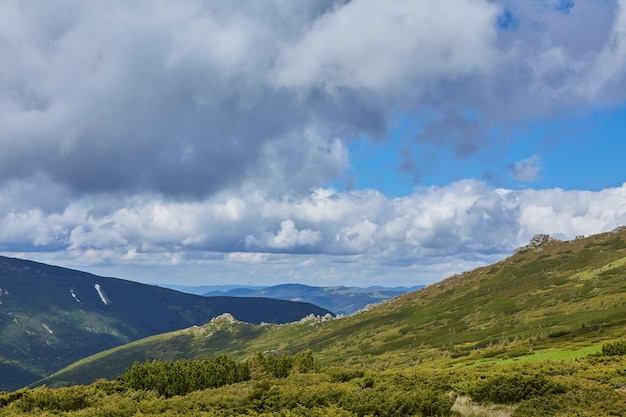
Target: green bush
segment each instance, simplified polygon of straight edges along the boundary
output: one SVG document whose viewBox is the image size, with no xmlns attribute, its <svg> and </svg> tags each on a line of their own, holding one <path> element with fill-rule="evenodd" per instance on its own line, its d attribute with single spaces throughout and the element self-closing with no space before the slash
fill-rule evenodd
<svg viewBox="0 0 626 417">
<path fill-rule="evenodd" d="M 549 333 L 548 336 L 550 338 L 557 338 L 568 335 L 572 332 L 568 330 L 559 330 Z"/>
<path fill-rule="evenodd" d="M 616 341 L 618 342 L 608 343 L 603 345 L 601 353 L 602 356 L 621 356 L 626 355 L 626 341 Z"/>
<path fill-rule="evenodd" d="M 311 350 L 309 350 L 299 353 L 294 356 L 293 369 L 299 372 L 304 373 L 311 372 L 317 370 L 317 365 Z"/>
<path fill-rule="evenodd" d="M 4 407 L 13 402 L 22 398 L 28 391 L 26 390 L 18 390 L 20 391 L 10 392 L 6 392 L 0 393 L 0 408 Z"/>
<path fill-rule="evenodd" d="M 86 387 L 82 386 L 74 386 L 74 387 L 51 389 L 44 387 L 40 387 L 23 393 L 15 402 L 16 407 L 23 412 L 30 412 L 34 410 L 43 410 L 63 412 L 68 412 L 81 410 L 91 405 L 90 397 L 90 393 Z"/>
<path fill-rule="evenodd" d="M 468 351 L 457 350 L 453 352 L 452 352 L 450 356 L 452 358 L 458 358 L 470 356 L 470 352 Z"/>
<path fill-rule="evenodd" d="M 538 397 L 521 402 L 512 415 L 512 417 L 524 417 L 565 416 L 589 417 L 622 416 L 626 407 L 626 400 L 623 394 L 615 390 L 592 384 L 584 384 L 564 394 L 549 395 L 542 397 Z"/>
<path fill-rule="evenodd" d="M 280 356 L 276 353 L 270 352 L 263 353 L 259 352 L 253 359 L 252 364 L 255 379 L 261 379 L 266 376 L 269 376 L 277 378 L 284 378 L 288 376 L 294 365 L 294 357 L 290 356 Z"/>
<path fill-rule="evenodd" d="M 213 388 L 244 381 L 250 379 L 250 365 L 246 363 L 236 363 L 231 357 L 221 356 L 215 359 L 191 360 L 181 360 L 174 362 L 153 361 L 144 364 L 136 363 L 117 379 L 130 388 L 141 390 L 155 390 L 161 395 L 168 397 L 175 395 L 183 395 L 198 390 Z"/>
<path fill-rule="evenodd" d="M 422 386 L 421 382 L 414 379 L 401 377 L 369 378 L 343 382 L 339 381 L 331 382 L 322 373 L 315 379 L 309 379 L 305 385 L 298 384 L 293 380 L 263 380 L 256 383 L 251 391 L 244 397 L 238 412 L 247 415 L 258 413 L 262 415 L 274 415 L 271 413 L 284 413 L 304 416 L 311 415 L 312 410 L 327 410 L 326 415 L 336 415 L 328 410 L 342 410 L 344 415 L 401 417 L 406 416 L 445 416 L 450 415 L 455 398 L 447 393 Z"/>
<path fill-rule="evenodd" d="M 474 386 L 470 388 L 468 393 L 476 402 L 509 403 L 516 403 L 531 398 L 552 394 L 562 393 L 566 391 L 564 386 L 540 374 L 513 374 L 511 375 L 497 375 L 478 381 Z"/>
<path fill-rule="evenodd" d="M 356 378 L 362 378 L 364 375 L 364 371 L 359 369 L 353 369 L 347 368 L 336 367 L 327 369 L 326 373 L 330 376 L 332 382 L 346 382 Z"/>
</svg>

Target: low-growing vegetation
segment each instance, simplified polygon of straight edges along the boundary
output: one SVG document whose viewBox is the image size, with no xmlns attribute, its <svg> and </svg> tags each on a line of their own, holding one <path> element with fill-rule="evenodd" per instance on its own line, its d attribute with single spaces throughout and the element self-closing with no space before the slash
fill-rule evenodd
<svg viewBox="0 0 626 417">
<path fill-rule="evenodd" d="M 496 361 L 478 366 L 466 366 L 458 368 L 436 369 L 426 364 L 392 370 L 376 370 L 351 367 L 319 366 L 310 350 L 293 356 L 280 356 L 273 352 L 259 353 L 248 360 L 239 362 L 226 356 L 209 359 L 168 362 L 154 361 L 134 365 L 114 381 L 100 380 L 89 385 L 58 388 L 41 387 L 0 394 L 0 416 L 144 416 L 341 416 L 345 417 L 388 416 L 485 416 L 489 417 L 588 416 L 598 417 L 623 415 L 626 405 L 626 356 L 594 354 L 574 360 L 542 361 L 513 364 Z M 608 351 L 613 343 L 603 345 Z"/>
<path fill-rule="evenodd" d="M 610 343 L 604 344 L 602 347 L 601 355 L 606 356 L 621 356 L 626 355 L 626 341 L 618 341 Z"/>
</svg>

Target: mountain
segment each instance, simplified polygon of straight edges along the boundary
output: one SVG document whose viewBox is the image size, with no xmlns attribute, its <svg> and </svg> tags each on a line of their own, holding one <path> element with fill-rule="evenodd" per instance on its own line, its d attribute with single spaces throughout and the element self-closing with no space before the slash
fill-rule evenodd
<svg viewBox="0 0 626 417">
<path fill-rule="evenodd" d="M 240 359 L 248 358 L 256 352 L 272 351 L 281 354 L 293 354 L 311 349 L 323 365 L 354 366 L 379 369 L 404 368 L 427 362 L 433 367 L 473 366 L 490 361 L 522 361 L 526 358 L 575 357 L 598 351 L 603 343 L 621 339 L 626 325 L 626 227 L 611 232 L 571 241 L 560 241 L 541 235 L 512 256 L 495 264 L 454 276 L 420 290 L 384 302 L 353 315 L 332 319 L 317 317 L 280 326 L 268 325 L 260 326 L 239 322 L 225 315 L 205 325 L 156 336 L 125 345 L 83 360 L 43 381 L 49 385 L 91 382 L 97 378 L 113 378 L 138 360 L 191 358 L 228 354 Z"/>
<path fill-rule="evenodd" d="M 298 320 L 310 314 L 326 315 L 329 311 L 311 304 L 263 298 L 205 297 L 177 292 L 173 290 L 120 279 L 102 277 L 82 272 L 19 259 L 0 257 L 0 376 L 0 391 L 19 388 L 48 375 L 77 360 L 104 350 L 152 335 L 206 323 L 216 316 L 227 312 L 240 320 L 252 323 L 284 323 Z"/>
<path fill-rule="evenodd" d="M 227 293 L 228 291 L 242 288 L 249 289 L 259 290 L 267 287 L 265 286 L 234 285 L 210 285 L 190 286 L 186 285 L 166 284 L 158 284 L 161 286 L 167 288 L 173 289 L 177 291 L 191 294 L 200 295 L 205 295 L 209 293 L 214 293 L 219 296 L 228 295 Z"/>
<path fill-rule="evenodd" d="M 318 287 L 299 284 L 283 284 L 262 288 L 243 287 L 230 289 L 226 291 L 213 291 L 203 294 L 207 296 L 214 296 L 221 295 L 243 297 L 263 297 L 286 300 L 308 302 L 330 310 L 337 314 L 351 314 L 370 305 L 392 298 L 423 287 L 417 286 L 409 288 L 403 287 L 390 288 L 380 287 L 363 288 L 338 286 L 334 287 Z"/>
</svg>

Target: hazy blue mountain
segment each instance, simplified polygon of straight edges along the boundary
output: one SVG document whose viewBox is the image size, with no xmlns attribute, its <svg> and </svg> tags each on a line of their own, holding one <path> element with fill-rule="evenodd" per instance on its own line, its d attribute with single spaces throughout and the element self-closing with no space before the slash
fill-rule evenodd
<svg viewBox="0 0 626 417">
<path fill-rule="evenodd" d="M 208 293 L 214 293 L 217 295 L 226 295 L 229 291 L 237 289 L 247 289 L 258 290 L 268 287 L 266 286 L 259 286 L 237 285 L 239 284 L 231 285 L 210 285 L 190 286 L 186 285 L 166 284 L 160 284 L 161 287 L 173 289 L 177 291 L 198 295 L 205 295 Z"/>
<path fill-rule="evenodd" d="M 339 286 L 335 287 L 318 287 L 299 284 L 282 284 L 258 289 L 249 287 L 236 288 L 225 291 L 213 291 L 203 294 L 207 296 L 222 295 L 240 297 L 265 297 L 277 299 L 308 302 L 319 306 L 338 314 L 350 314 L 362 309 L 368 305 L 377 303 L 424 287 L 423 285 L 408 288 L 404 287 L 387 288 L 383 287 L 374 287 L 364 288 Z"/>
</svg>

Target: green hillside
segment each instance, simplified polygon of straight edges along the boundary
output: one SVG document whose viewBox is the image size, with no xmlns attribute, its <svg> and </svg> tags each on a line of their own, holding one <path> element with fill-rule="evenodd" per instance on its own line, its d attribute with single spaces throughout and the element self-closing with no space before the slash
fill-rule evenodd
<svg viewBox="0 0 626 417">
<path fill-rule="evenodd" d="M 382 303 L 374 307 L 350 316 L 331 320 L 313 319 L 292 324 L 255 326 L 223 317 L 205 325 L 156 336 L 116 348 L 81 361 L 44 381 L 48 386 L 91 382 L 98 378 L 114 378 L 135 362 L 153 359 L 171 360 L 228 354 L 243 360 L 258 352 L 272 351 L 278 354 L 293 354 L 311 349 L 322 366 L 347 366 L 365 369 L 400 369 L 427 365 L 431 368 L 467 367 L 490 363 L 520 363 L 551 359 L 571 359 L 599 351 L 602 345 L 622 337 L 626 328 L 626 227 L 612 232 L 567 242 L 550 239 L 539 240 L 499 263 L 455 276 L 421 290 Z"/>
</svg>

